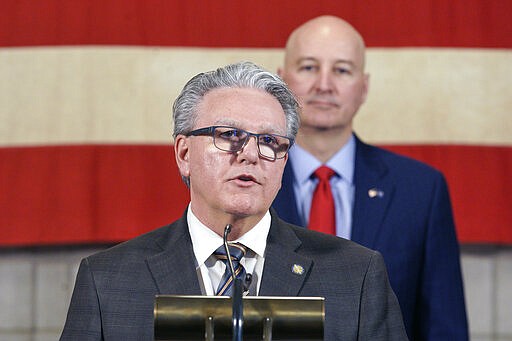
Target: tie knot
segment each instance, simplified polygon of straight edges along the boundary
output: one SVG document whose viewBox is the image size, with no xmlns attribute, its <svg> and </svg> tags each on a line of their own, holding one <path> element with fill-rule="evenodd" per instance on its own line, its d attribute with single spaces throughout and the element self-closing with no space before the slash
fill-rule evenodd
<svg viewBox="0 0 512 341">
<path fill-rule="evenodd" d="M 247 249 L 243 244 L 239 243 L 228 243 L 229 252 L 231 256 L 232 261 L 240 261 L 245 255 L 247 251 Z M 218 259 L 223 260 L 227 260 L 227 255 L 223 244 L 220 247 L 215 250 L 214 254 Z"/>
<path fill-rule="evenodd" d="M 327 166 L 323 165 L 321 166 L 315 170 L 314 175 L 321 181 L 327 181 L 335 174 L 334 170 L 333 170 Z"/>
</svg>

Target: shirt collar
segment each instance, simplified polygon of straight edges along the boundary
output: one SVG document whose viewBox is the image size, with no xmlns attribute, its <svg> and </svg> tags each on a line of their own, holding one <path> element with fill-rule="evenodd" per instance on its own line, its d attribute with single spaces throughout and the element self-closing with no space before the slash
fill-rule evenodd
<svg viewBox="0 0 512 341">
<path fill-rule="evenodd" d="M 354 173 L 355 159 L 356 143 L 355 138 L 352 134 L 347 143 L 326 162 L 326 165 L 333 169 L 337 174 L 350 183 L 353 183 Z M 301 184 L 307 182 L 316 169 L 323 164 L 311 154 L 295 143 L 289 151 L 290 155 L 289 161 L 296 179 Z"/>
<path fill-rule="evenodd" d="M 193 213 L 189 204 L 187 211 L 187 219 L 189 231 L 191 238 L 194 252 L 197 262 L 197 267 L 204 263 L 212 254 L 217 248 L 223 244 L 223 238 L 199 221 L 199 220 Z M 263 257 L 265 252 L 266 242 L 271 223 L 271 217 L 268 210 L 261 220 L 250 230 L 233 242 L 239 242 L 243 244 L 253 251 L 258 256 Z"/>
</svg>

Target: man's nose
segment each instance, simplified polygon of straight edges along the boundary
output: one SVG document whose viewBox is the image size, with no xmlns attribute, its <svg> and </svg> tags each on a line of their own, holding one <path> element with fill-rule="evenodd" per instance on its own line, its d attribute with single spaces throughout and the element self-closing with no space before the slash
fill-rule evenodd
<svg viewBox="0 0 512 341">
<path fill-rule="evenodd" d="M 243 158 L 240 160 L 246 160 L 250 162 L 255 162 L 258 160 L 259 156 L 259 149 L 257 140 L 257 136 L 249 136 L 245 142 L 242 148 L 239 152 L 239 157 Z"/>
<path fill-rule="evenodd" d="M 317 91 L 324 92 L 332 91 L 332 77 L 331 73 L 326 70 L 320 70 L 320 71 L 317 75 L 316 83 L 316 87 Z"/>
</svg>

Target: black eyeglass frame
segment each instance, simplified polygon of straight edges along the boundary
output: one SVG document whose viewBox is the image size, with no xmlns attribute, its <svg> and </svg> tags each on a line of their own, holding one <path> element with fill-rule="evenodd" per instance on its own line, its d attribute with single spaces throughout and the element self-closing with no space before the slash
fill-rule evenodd
<svg viewBox="0 0 512 341">
<path fill-rule="evenodd" d="M 254 136 L 256 138 L 258 149 L 258 154 L 264 158 L 272 161 L 284 158 L 293 144 L 294 143 L 294 139 L 284 136 L 276 134 L 268 133 L 254 133 L 247 131 L 243 129 L 230 126 L 208 126 L 210 127 L 198 128 L 183 135 L 188 136 L 212 136 L 215 147 L 220 150 L 232 153 L 235 153 L 243 149 L 249 141 L 250 137 Z M 215 130 L 218 128 L 226 128 L 241 132 L 247 134 L 247 136 L 243 142 L 238 149 L 234 150 L 221 148 L 216 144 Z M 278 157 L 275 149 L 269 146 L 274 152 L 275 157 L 272 157 L 262 154 L 260 144 L 260 136 L 267 136 L 274 137 L 283 138 L 289 141 L 289 145 L 287 147 L 282 156 Z"/>
</svg>

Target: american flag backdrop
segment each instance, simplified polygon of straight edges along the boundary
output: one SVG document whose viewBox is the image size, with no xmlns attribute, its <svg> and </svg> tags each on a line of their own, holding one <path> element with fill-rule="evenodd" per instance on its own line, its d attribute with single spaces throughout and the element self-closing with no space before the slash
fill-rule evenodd
<svg viewBox="0 0 512 341">
<path fill-rule="evenodd" d="M 182 214 L 189 200 L 188 193 L 178 174 L 171 144 L 171 103 L 187 80 L 197 73 L 240 60 L 251 60 L 274 72 L 281 65 L 286 37 L 298 24 L 321 14 L 337 15 L 350 21 L 365 37 L 368 48 L 367 68 L 370 75 L 370 96 L 356 118 L 356 130 L 361 139 L 424 161 L 444 172 L 450 187 L 459 240 L 465 243 L 512 243 L 512 0 L 415 0 L 275 1 L 71 0 L 0 0 L 0 246 L 39 245 L 122 241 L 172 221 Z"/>
</svg>

